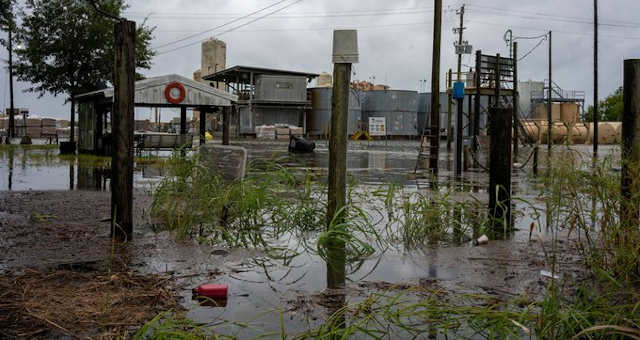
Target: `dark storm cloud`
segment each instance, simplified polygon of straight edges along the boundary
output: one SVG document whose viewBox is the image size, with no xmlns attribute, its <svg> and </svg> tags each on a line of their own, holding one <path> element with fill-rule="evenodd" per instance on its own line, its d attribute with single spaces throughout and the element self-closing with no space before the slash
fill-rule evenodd
<svg viewBox="0 0 640 340">
<path fill-rule="evenodd" d="M 433 1 L 403 0 L 305 0 L 280 13 L 219 37 L 228 44 L 227 66 L 241 64 L 317 72 L 331 72 L 331 33 L 334 28 L 359 28 L 360 63 L 356 65 L 354 78 L 365 81 L 374 75 L 378 83 L 386 82 L 394 88 L 416 90 L 421 79 L 430 80 L 432 44 Z M 488 54 L 509 54 L 503 39 L 504 32 L 510 27 L 516 36 L 536 36 L 553 29 L 553 63 L 554 81 L 564 88 L 586 91 L 589 104 L 593 91 L 593 27 L 589 23 L 593 16 L 591 0 L 548 0 L 526 1 L 494 0 L 467 0 L 465 37 L 474 47 Z M 128 17 L 139 22 L 149 15 L 149 24 L 157 27 L 155 47 L 185 36 L 217 26 L 230 19 L 276 2 L 277 0 L 208 1 L 192 0 L 135 0 L 127 12 Z M 640 9 L 640 2 L 633 0 L 600 0 L 601 29 L 600 62 L 600 93 L 603 98 L 622 83 L 622 62 L 624 58 L 638 57 L 637 47 L 640 42 L 640 21 L 636 22 L 634 16 Z M 159 50 L 161 51 L 195 42 L 192 46 L 156 57 L 152 69 L 144 73 L 149 76 L 176 73 L 190 77 L 200 64 L 200 48 L 197 42 L 215 35 L 219 30 Z M 459 22 L 455 11 L 463 2 L 444 0 L 442 54 L 442 75 L 447 69 L 456 67 L 456 57 L 453 53 L 454 36 L 451 29 Z M 520 64 L 520 79 L 542 80 L 547 77 L 547 46 L 546 41 Z M 62 106 L 63 99 L 46 97 L 39 100 L 29 93 L 16 95 L 16 105 L 30 107 L 35 113 L 50 113 L 65 118 L 68 110 Z M 539 40 L 521 40 L 519 49 L 521 55 L 533 48 Z M 375 16 L 336 16 L 331 14 L 342 13 L 362 14 L 366 11 L 377 11 Z M 466 56 L 463 64 L 473 65 L 473 58 Z M 0 106 L 6 106 L 4 95 L 0 93 Z M 416 9 L 413 14 L 407 14 L 407 9 Z M 6 85 L 6 74 L 1 81 Z"/>
</svg>

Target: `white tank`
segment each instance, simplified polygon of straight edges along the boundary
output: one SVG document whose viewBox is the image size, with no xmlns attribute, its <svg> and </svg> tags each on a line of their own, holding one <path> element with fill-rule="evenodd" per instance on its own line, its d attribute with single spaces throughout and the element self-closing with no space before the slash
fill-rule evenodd
<svg viewBox="0 0 640 340">
<path fill-rule="evenodd" d="M 318 78 L 317 83 L 317 87 L 321 87 L 326 88 L 332 87 L 333 83 L 332 79 L 332 75 L 328 73 L 321 73 Z"/>
</svg>

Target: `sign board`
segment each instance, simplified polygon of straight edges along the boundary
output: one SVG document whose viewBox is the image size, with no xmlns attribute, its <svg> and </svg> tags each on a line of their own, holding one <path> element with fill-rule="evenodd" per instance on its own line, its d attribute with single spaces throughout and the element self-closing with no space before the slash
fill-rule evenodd
<svg viewBox="0 0 640 340">
<path fill-rule="evenodd" d="M 369 135 L 372 136 L 386 136 L 386 118 L 384 117 L 369 117 Z"/>
</svg>

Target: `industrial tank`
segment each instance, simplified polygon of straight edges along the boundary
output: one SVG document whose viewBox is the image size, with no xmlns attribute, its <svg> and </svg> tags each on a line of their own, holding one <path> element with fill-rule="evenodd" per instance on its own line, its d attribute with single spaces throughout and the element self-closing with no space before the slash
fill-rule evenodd
<svg viewBox="0 0 640 340">
<path fill-rule="evenodd" d="M 307 133 L 311 136 L 319 136 L 328 135 L 330 127 L 331 117 L 332 88 L 311 88 L 312 100 L 312 109 L 307 120 Z M 360 130 L 362 118 L 362 104 L 364 96 L 364 92 L 350 88 L 349 104 L 348 125 L 347 129 L 348 135 L 352 135 Z"/>
<path fill-rule="evenodd" d="M 362 111 L 364 120 L 368 123 L 369 117 L 384 117 L 386 120 L 386 132 L 388 136 L 415 136 L 419 135 L 418 120 L 417 114 L 418 106 L 418 93 L 414 91 L 385 90 L 385 91 L 367 91 Z"/>
<path fill-rule="evenodd" d="M 608 122 L 602 122 L 598 124 L 598 144 L 612 144 L 616 143 L 617 139 L 617 133 L 616 129 L 614 125 Z M 593 144 L 594 138 L 594 123 L 589 123 L 589 142 Z"/>
<path fill-rule="evenodd" d="M 569 131 L 564 123 L 560 122 L 557 122 L 553 124 L 552 129 L 552 140 L 554 144 L 563 144 L 567 138 L 569 134 Z"/>
<path fill-rule="evenodd" d="M 540 137 L 540 128 L 537 126 L 535 122 L 529 121 L 525 121 L 521 123 L 527 135 L 527 137 L 532 143 L 536 143 L 539 141 Z"/>
<path fill-rule="evenodd" d="M 584 144 L 587 142 L 588 138 L 588 130 L 586 126 L 583 124 L 579 123 L 569 128 L 571 129 L 570 130 L 570 135 L 569 140 L 570 140 L 572 144 Z"/>
</svg>

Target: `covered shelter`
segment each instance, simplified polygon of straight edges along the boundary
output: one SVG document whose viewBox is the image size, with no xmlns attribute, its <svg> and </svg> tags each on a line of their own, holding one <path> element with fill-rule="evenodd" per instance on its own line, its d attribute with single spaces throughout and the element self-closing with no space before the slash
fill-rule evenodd
<svg viewBox="0 0 640 340">
<path fill-rule="evenodd" d="M 204 80 L 219 84 L 224 83 L 228 89 L 238 96 L 238 100 L 235 104 L 236 115 L 235 119 L 238 134 L 251 135 L 255 133 L 255 127 L 261 125 L 287 124 L 303 127 L 306 132 L 306 114 L 311 108 L 311 102 L 307 92 L 307 84 L 320 75 L 313 73 L 245 66 L 235 66 L 215 73 L 203 76 Z"/>
<path fill-rule="evenodd" d="M 180 128 L 178 134 L 167 134 L 153 133 L 137 134 L 135 139 L 149 141 L 146 146 L 151 147 L 149 142 L 159 148 L 170 148 L 192 143 L 193 136 L 188 135 L 186 116 L 188 107 L 200 111 L 200 141 L 204 141 L 206 114 L 220 111 L 225 109 L 230 110 L 233 104 L 237 100 L 237 96 L 214 88 L 179 75 L 172 74 L 140 80 L 135 83 L 135 107 L 143 107 L 158 108 L 163 107 L 180 109 Z M 109 153 L 111 142 L 110 126 L 114 94 L 112 87 L 75 96 L 74 100 L 78 103 L 79 127 L 78 148 L 79 152 L 104 155 Z"/>
</svg>

